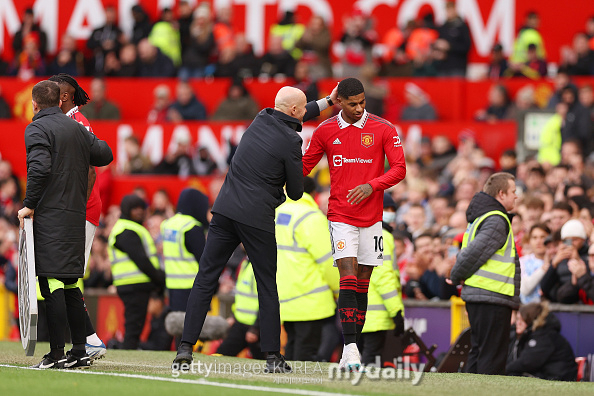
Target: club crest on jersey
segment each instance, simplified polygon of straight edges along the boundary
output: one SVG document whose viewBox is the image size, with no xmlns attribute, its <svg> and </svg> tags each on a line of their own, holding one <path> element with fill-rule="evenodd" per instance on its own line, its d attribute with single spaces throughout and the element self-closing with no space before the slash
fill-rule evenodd
<svg viewBox="0 0 594 396">
<path fill-rule="evenodd" d="M 362 133 L 361 136 L 361 144 L 365 147 L 371 147 L 374 143 L 374 135 L 371 133 Z"/>
<path fill-rule="evenodd" d="M 336 247 L 338 251 L 343 251 L 345 249 L 346 245 L 346 244 L 345 240 L 340 240 L 336 242 Z"/>
</svg>

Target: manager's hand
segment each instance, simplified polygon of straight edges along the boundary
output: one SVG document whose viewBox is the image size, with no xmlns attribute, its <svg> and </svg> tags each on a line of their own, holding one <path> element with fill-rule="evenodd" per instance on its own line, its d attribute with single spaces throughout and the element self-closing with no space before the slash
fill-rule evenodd
<svg viewBox="0 0 594 396">
<path fill-rule="evenodd" d="M 369 184 L 362 184 L 348 191 L 347 197 L 347 201 L 351 204 L 357 204 L 367 198 L 372 194 L 373 190 L 372 186 Z"/>
<path fill-rule="evenodd" d="M 24 227 L 24 219 L 25 217 L 29 217 L 33 220 L 34 210 L 27 207 L 24 207 L 18 211 L 18 217 L 20 224 L 20 228 L 23 229 Z"/>
</svg>

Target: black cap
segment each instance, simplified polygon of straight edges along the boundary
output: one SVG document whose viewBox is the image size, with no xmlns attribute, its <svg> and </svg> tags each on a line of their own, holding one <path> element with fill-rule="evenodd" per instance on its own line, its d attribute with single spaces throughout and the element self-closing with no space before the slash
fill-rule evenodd
<svg viewBox="0 0 594 396">
<path fill-rule="evenodd" d="M 397 210 L 398 208 L 395 202 L 389 193 L 384 193 L 383 203 L 383 207 L 386 208 L 391 207 Z"/>
</svg>

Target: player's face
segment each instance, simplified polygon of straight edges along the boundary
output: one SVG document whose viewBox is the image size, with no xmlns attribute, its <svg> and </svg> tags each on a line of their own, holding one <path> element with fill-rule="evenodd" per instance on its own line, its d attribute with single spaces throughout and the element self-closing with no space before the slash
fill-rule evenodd
<svg viewBox="0 0 594 396">
<path fill-rule="evenodd" d="M 366 94 L 362 93 L 354 96 L 350 96 L 347 98 L 338 97 L 338 102 L 342 109 L 343 113 L 343 118 L 349 123 L 354 123 L 361 119 L 363 115 L 365 108 L 365 95 Z"/>
</svg>

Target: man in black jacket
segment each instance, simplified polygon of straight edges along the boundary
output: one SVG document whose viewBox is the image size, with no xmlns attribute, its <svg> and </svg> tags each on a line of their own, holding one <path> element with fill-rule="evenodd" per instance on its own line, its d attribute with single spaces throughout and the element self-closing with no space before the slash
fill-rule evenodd
<svg viewBox="0 0 594 396">
<path fill-rule="evenodd" d="M 516 251 L 509 212 L 514 208 L 516 196 L 515 178 L 510 173 L 500 172 L 492 175 L 486 182 L 482 192 L 477 193 L 471 201 L 466 213 L 469 224 L 464 236 L 462 247 L 450 275 L 451 283 L 455 285 L 464 282 L 461 298 L 465 301 L 471 328 L 471 350 L 468 357 L 467 368 L 468 373 L 505 375 L 506 353 L 509 339 L 512 310 L 519 308 L 520 274 L 519 258 Z"/>
<path fill-rule="evenodd" d="M 106 166 L 113 160 L 112 149 L 83 126 L 63 114 L 59 107 L 60 88 L 54 82 L 42 81 L 32 89 L 33 121 L 25 130 L 25 142 L 27 153 L 27 190 L 23 208 L 18 213 L 21 224 L 26 216 L 34 217 L 35 261 L 41 294 L 45 298 L 51 350 L 35 368 L 62 368 L 89 367 L 90 360 L 85 350 L 85 309 L 81 292 L 76 283 L 84 274 L 85 224 L 89 165 Z M 64 327 L 68 319 L 74 348 L 64 357 Z"/>
<path fill-rule="evenodd" d="M 188 302 L 182 339 L 172 367 L 179 369 L 192 362 L 192 348 L 198 339 L 213 295 L 217 287 L 219 277 L 227 261 L 239 243 L 243 244 L 252 263 L 256 277 L 260 312 L 261 350 L 267 353 L 267 369 L 271 372 L 290 372 L 291 368 L 280 354 L 280 319 L 278 295 L 276 285 L 276 269 L 275 208 L 286 200 L 283 189 L 286 183 L 286 192 L 292 200 L 299 200 L 303 193 L 302 158 L 302 138 L 296 133 L 302 130 L 302 122 L 316 117 L 336 99 L 336 88 L 328 98 L 306 104 L 305 94 L 297 88 L 283 86 L 276 95 L 274 108 L 266 108 L 259 113 L 244 134 L 230 165 L 229 171 L 212 209 L 213 215 L 205 248 L 200 261 L 200 269 L 194 283 Z"/>
</svg>

